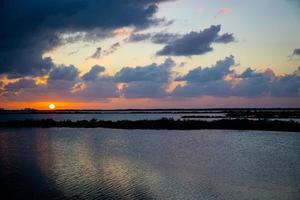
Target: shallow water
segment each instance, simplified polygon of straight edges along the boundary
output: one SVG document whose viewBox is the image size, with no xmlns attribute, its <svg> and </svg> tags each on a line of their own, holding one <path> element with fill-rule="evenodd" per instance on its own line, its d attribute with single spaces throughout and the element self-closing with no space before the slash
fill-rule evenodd
<svg viewBox="0 0 300 200">
<path fill-rule="evenodd" d="M 105 112 L 107 113 L 95 114 L 90 113 L 88 114 L 19 114 L 21 113 L 15 114 L 0 114 L 0 122 L 7 121 L 13 121 L 33 120 L 52 119 L 57 121 L 72 120 L 70 121 L 87 120 L 91 120 L 93 119 L 109 121 L 129 120 L 133 121 L 140 120 L 158 120 L 164 118 L 171 118 L 175 120 L 181 119 L 192 120 L 201 120 L 210 121 L 224 119 L 225 114 L 223 113 L 165 113 L 159 113 L 161 112 L 153 113 L 126 113 L 128 112 L 115 113 Z M 292 120 L 300 123 L 300 118 L 273 118 L 269 118 L 269 120 L 277 120 L 288 121 Z M 200 118 L 195 118 L 196 115 Z M 188 118 L 189 115 L 192 118 Z M 250 118 L 253 120 L 256 118 Z"/>
<path fill-rule="evenodd" d="M 73 121 L 84 120 L 92 120 L 90 119 L 105 120 L 115 121 L 122 120 L 157 120 L 163 118 L 171 118 L 176 119 L 174 120 L 180 119 L 184 116 L 215 116 L 213 117 L 220 116 L 224 116 L 224 114 L 214 113 L 208 113 L 210 114 L 203 113 L 199 114 L 173 113 L 138 113 L 140 114 L 134 113 L 125 113 L 127 112 L 119 113 L 112 113 L 106 112 L 108 113 L 98 114 L 43 114 L 0 114 L 0 122 L 2 121 L 23 120 L 32 119 L 30 120 L 52 119 L 57 120 L 55 121 L 69 120 Z M 215 120 L 215 118 L 199 118 L 199 120 Z"/>
<path fill-rule="evenodd" d="M 30 129 L 0 129 L 0 171 L 1 195 L 9 195 L 9 199 L 154 199 L 193 199 L 197 200 L 220 199 L 236 200 L 249 199 L 285 199 L 300 199 L 300 133 L 267 132 L 259 131 L 232 131 L 210 130 L 193 131 L 125 130 L 103 129 L 74 129 L 68 128 Z"/>
</svg>

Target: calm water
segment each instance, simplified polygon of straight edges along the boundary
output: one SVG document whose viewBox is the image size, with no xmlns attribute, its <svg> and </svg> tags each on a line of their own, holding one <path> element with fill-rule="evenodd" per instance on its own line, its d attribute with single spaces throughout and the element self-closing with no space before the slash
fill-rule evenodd
<svg viewBox="0 0 300 200">
<path fill-rule="evenodd" d="M 222 131 L 218 130 L 186 131 L 162 131 L 95 129 L 79 129 L 61 128 L 35 129 L 0 129 L 0 171 L 1 195 L 9 195 L 9 199 L 165 199 L 212 200 L 216 199 L 241 200 L 246 199 L 279 200 L 300 199 L 300 133 L 265 132 L 257 131 Z"/>
<path fill-rule="evenodd" d="M 176 120 L 180 119 L 184 116 L 203 116 L 201 117 L 208 116 L 215 118 L 187 118 L 185 119 L 200 120 L 204 120 L 209 121 L 221 119 L 225 116 L 224 113 L 199 113 L 195 114 L 191 113 L 144 113 L 140 114 L 132 113 L 104 113 L 102 114 L 0 114 L 0 121 L 25 120 L 29 119 L 31 120 L 52 119 L 58 121 L 69 120 L 73 121 L 84 120 L 92 120 L 90 119 L 105 120 L 115 121 L 124 120 L 133 120 L 131 121 L 140 120 L 156 120 L 164 118 L 172 118 Z M 300 123 L 300 118 L 294 118 L 292 119 L 286 118 L 282 119 L 273 119 L 276 120 L 283 120 L 288 121 L 292 120 Z"/>
<path fill-rule="evenodd" d="M 0 121 L 23 120 L 30 119 L 34 120 L 47 119 L 53 119 L 57 121 L 68 120 L 74 121 L 83 120 L 92 120 L 90 119 L 105 120 L 117 121 L 120 120 L 157 120 L 163 118 L 172 118 L 176 120 L 182 118 L 182 116 L 215 116 L 213 117 L 220 116 L 224 116 L 224 114 L 215 113 L 211 113 L 207 114 L 206 113 L 196 114 L 187 114 L 181 113 L 183 114 L 165 113 L 144 113 L 140 114 L 124 113 L 106 113 L 102 114 L 0 114 Z M 208 118 L 205 119 L 208 120 L 212 120 L 214 119 Z"/>
</svg>

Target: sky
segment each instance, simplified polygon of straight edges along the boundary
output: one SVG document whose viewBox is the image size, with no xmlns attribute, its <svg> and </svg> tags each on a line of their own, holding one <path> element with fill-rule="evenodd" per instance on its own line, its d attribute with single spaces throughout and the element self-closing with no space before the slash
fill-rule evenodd
<svg viewBox="0 0 300 200">
<path fill-rule="evenodd" d="M 116 109 L 139 108 L 207 108 L 266 107 L 300 107 L 300 0 L 155 0 L 4 0 L 0 4 L 0 108 L 11 109 L 33 108 L 38 109 L 48 109 L 49 104 L 54 103 L 57 109 Z"/>
</svg>

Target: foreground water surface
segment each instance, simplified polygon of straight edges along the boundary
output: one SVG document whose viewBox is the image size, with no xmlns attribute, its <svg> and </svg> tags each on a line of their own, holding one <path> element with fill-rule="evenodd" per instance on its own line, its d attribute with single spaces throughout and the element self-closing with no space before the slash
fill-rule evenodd
<svg viewBox="0 0 300 200">
<path fill-rule="evenodd" d="M 213 113 L 205 114 L 207 113 L 195 114 L 191 113 L 187 114 L 183 113 L 179 114 L 179 113 L 143 113 L 136 114 L 123 112 L 124 113 L 111 113 L 107 113 L 99 114 L 0 114 L 0 121 L 12 121 L 19 120 L 17 121 L 27 120 L 31 120 L 52 119 L 58 121 L 68 120 L 72 121 L 97 119 L 98 120 L 110 120 L 110 121 L 129 120 L 133 121 L 140 120 L 158 120 L 162 118 L 172 118 L 176 120 L 180 119 L 184 116 L 205 116 L 222 117 L 225 115 L 221 113 Z M 211 120 L 218 119 L 220 118 L 200 118 L 203 120 Z"/>
<path fill-rule="evenodd" d="M 23 114 L 19 113 L 13 114 L 4 114 L 0 112 L 0 122 L 11 121 L 36 120 L 51 119 L 58 121 L 70 120 L 71 121 L 86 120 L 90 120 L 94 119 L 98 120 L 111 121 L 128 120 L 132 121 L 141 120 L 158 120 L 163 118 L 167 118 L 176 120 L 183 119 L 201 120 L 208 121 L 224 119 L 230 119 L 225 117 L 225 113 L 213 113 L 212 111 L 209 113 L 168 113 L 158 112 L 152 113 L 148 112 L 142 113 L 136 113 L 120 112 L 114 113 L 110 112 L 106 112 L 99 114 L 88 113 L 83 114 L 77 113 L 79 114 L 57 114 L 53 113 L 49 114 Z M 288 121 L 292 120 L 300 123 L 300 118 L 267 118 L 270 120 L 279 120 Z M 250 118 L 253 119 L 259 119 L 257 118 Z"/>
<path fill-rule="evenodd" d="M 237 200 L 246 199 L 285 199 L 300 199 L 300 133 L 267 132 L 259 131 L 230 131 L 212 130 L 190 131 L 130 130 L 98 129 L 77 129 L 65 128 L 33 129 L 25 128 L 23 129 L 0 129 L 0 170 L 1 196 L 7 195 L 6 199 L 190 199 L 200 200 L 219 199 Z"/>
</svg>

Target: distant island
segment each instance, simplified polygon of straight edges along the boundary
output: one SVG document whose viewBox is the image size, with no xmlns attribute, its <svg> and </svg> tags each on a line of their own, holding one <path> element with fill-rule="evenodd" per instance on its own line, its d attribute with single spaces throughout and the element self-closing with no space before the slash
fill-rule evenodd
<svg viewBox="0 0 300 200">
<path fill-rule="evenodd" d="M 189 115 L 181 117 L 184 119 L 207 118 L 241 119 L 247 118 L 248 119 L 293 119 L 300 118 L 300 108 L 235 108 L 225 109 L 219 108 L 197 109 L 127 109 L 105 110 L 92 110 L 94 109 L 86 110 L 67 110 L 69 109 L 61 110 L 38 110 L 30 108 L 26 108 L 21 110 L 6 110 L 0 107 L 0 114 L 196 114 L 193 116 Z M 210 114 L 224 114 L 222 115 L 214 116 Z M 206 115 L 196 115 L 198 114 L 208 114 Z"/>
<path fill-rule="evenodd" d="M 211 121 L 191 120 L 177 120 L 171 119 L 164 118 L 157 120 L 147 120 L 129 121 L 125 120 L 119 121 L 106 121 L 93 119 L 89 121 L 85 120 L 77 121 L 72 121 L 68 120 L 64 121 L 56 121 L 51 119 L 39 120 L 8 121 L 4 122 L 0 122 L 0 127 L 5 128 L 13 128 L 36 127 L 44 128 L 59 127 L 82 128 L 102 128 L 125 129 L 141 129 L 174 130 L 196 130 L 207 129 L 242 130 L 253 130 L 276 131 L 281 131 L 300 132 L 300 123 L 294 121 L 268 120 L 235 119 L 224 119 Z"/>
</svg>

